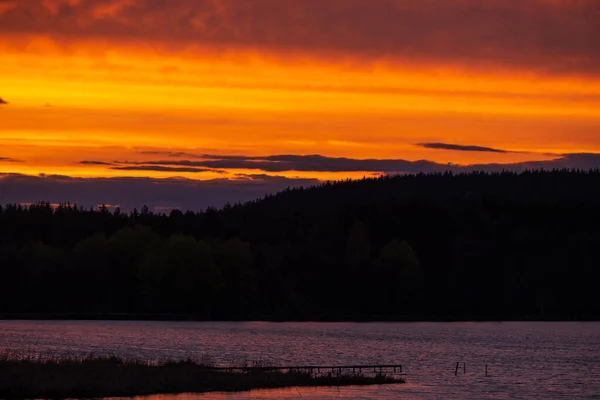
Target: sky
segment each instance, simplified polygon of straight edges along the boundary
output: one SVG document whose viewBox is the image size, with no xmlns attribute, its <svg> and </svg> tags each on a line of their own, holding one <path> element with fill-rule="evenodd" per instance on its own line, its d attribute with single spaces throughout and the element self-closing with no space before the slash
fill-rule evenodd
<svg viewBox="0 0 600 400">
<path fill-rule="evenodd" d="M 196 209 L 249 200 L 288 187 L 311 185 L 324 181 L 402 173 L 543 168 L 600 168 L 600 0 L 65 0 L 0 0 L 0 202 L 69 201 L 87 205 L 107 204 L 131 209 L 146 204 L 155 210 Z"/>
</svg>

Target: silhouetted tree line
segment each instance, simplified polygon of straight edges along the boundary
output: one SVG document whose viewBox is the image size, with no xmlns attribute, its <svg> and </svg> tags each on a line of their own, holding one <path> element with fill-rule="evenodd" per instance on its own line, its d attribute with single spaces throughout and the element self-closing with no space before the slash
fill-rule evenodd
<svg viewBox="0 0 600 400">
<path fill-rule="evenodd" d="M 562 171 L 518 173 L 425 174 L 329 183 L 310 188 L 289 189 L 253 202 L 197 212 L 152 213 L 147 207 L 128 213 L 105 208 L 87 209 L 67 204 L 54 207 L 44 202 L 28 206 L 10 205 L 0 208 L 0 313 L 165 313 L 188 314 L 200 319 L 287 319 L 502 318 L 584 318 L 600 316 L 600 172 Z"/>
</svg>

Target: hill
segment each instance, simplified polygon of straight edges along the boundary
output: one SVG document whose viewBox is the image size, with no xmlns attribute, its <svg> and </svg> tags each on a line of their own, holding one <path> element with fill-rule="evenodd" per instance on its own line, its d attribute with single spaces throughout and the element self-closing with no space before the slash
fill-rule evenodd
<svg viewBox="0 0 600 400">
<path fill-rule="evenodd" d="M 488 173 L 411 175 L 328 183 L 316 187 L 291 189 L 251 202 L 197 212 L 173 210 L 170 214 L 154 214 L 146 208 L 130 212 L 82 209 L 70 204 L 54 208 L 44 202 L 28 206 L 8 205 L 0 209 L 0 314 L 31 313 L 35 314 L 78 313 L 176 314 L 196 319 L 322 319 L 326 320 L 441 319 L 583 319 L 600 317 L 600 298 L 596 291 L 600 276 L 600 171 L 534 171 L 522 173 Z"/>
</svg>

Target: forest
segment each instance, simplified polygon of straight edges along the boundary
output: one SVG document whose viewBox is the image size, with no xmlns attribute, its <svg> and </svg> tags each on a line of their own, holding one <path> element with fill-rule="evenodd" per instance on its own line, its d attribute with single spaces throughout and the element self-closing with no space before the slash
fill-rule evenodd
<svg viewBox="0 0 600 400">
<path fill-rule="evenodd" d="M 0 316 L 77 314 L 87 316 L 114 314 L 159 316 L 170 315 L 199 320 L 362 320 L 541 319 L 598 319 L 600 308 L 600 171 L 554 170 L 517 173 L 419 174 L 330 182 L 307 188 L 293 188 L 244 204 L 228 204 L 220 209 L 209 209 L 198 212 L 174 210 L 167 214 L 153 212 L 146 207 L 128 212 L 100 207 L 89 209 L 66 203 L 55 207 L 43 201 L 29 206 L 12 204 L 0 207 Z"/>
</svg>

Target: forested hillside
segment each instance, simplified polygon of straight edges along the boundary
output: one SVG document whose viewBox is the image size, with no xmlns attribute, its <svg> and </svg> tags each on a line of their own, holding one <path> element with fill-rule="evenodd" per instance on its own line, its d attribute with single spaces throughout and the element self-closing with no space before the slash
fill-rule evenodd
<svg viewBox="0 0 600 400">
<path fill-rule="evenodd" d="M 71 205 L 53 207 L 44 202 L 29 206 L 8 205 L 0 209 L 0 314 L 31 313 L 120 313 L 183 314 L 200 319 L 366 319 L 521 318 L 596 318 L 600 316 L 600 172 L 550 172 L 411 175 L 331 183 L 312 188 L 290 189 L 254 202 L 198 212 L 152 213 L 146 208 L 128 213 L 104 208 L 90 210 Z"/>
</svg>

